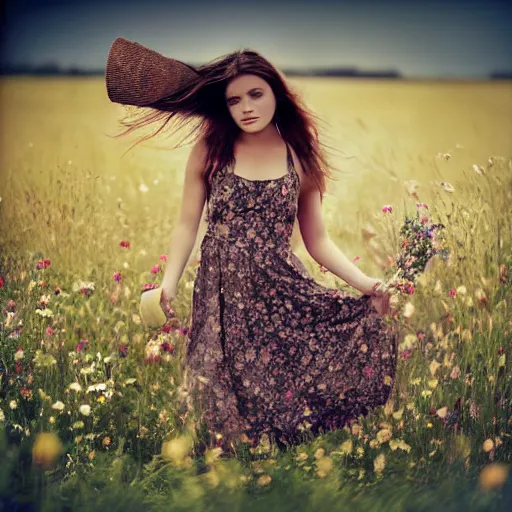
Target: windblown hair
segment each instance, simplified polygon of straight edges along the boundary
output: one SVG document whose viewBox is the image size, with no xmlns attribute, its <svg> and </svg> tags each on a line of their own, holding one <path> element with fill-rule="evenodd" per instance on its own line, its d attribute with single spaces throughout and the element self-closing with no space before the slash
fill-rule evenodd
<svg viewBox="0 0 512 512">
<path fill-rule="evenodd" d="M 149 105 L 150 112 L 135 120 L 119 122 L 129 129 L 114 137 L 123 136 L 142 126 L 163 120 L 164 122 L 158 131 L 140 139 L 135 145 L 156 135 L 171 121 L 175 118 L 179 120 L 177 131 L 184 125 L 194 121 L 199 121 L 189 134 L 199 133 L 194 142 L 203 136 L 207 149 L 206 165 L 203 174 L 208 198 L 210 197 L 212 178 L 215 171 L 227 165 L 231 165 L 234 160 L 234 144 L 241 131 L 231 116 L 225 96 L 225 91 L 230 81 L 242 74 L 253 74 L 265 80 L 271 88 L 276 98 L 276 108 L 273 120 L 277 125 L 284 140 L 291 145 L 297 155 L 305 174 L 310 175 L 320 191 L 322 202 L 326 187 L 326 177 L 332 179 L 327 161 L 319 141 L 317 125 L 321 120 L 305 107 L 299 95 L 286 82 L 283 74 L 257 52 L 249 49 L 243 49 L 220 57 L 196 69 L 199 75 L 196 81 L 185 89 L 176 92 Z"/>
</svg>

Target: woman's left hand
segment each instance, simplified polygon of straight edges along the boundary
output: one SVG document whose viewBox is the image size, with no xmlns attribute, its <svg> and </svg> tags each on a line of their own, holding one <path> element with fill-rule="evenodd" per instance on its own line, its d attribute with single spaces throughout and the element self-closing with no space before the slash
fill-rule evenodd
<svg viewBox="0 0 512 512">
<path fill-rule="evenodd" d="M 382 317 L 389 314 L 391 310 L 390 305 L 390 294 L 387 292 L 383 292 L 377 295 L 371 296 L 371 301 L 373 306 Z"/>
<path fill-rule="evenodd" d="M 389 293 L 386 285 L 381 280 L 377 280 L 374 284 L 370 293 L 371 297 L 371 301 L 373 306 L 382 317 L 389 314 L 391 309 L 390 306 L 390 293 Z"/>
</svg>

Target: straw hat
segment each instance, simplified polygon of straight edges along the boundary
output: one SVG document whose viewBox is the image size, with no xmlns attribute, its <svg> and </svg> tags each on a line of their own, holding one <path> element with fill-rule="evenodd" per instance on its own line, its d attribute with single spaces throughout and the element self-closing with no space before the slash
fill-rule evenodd
<svg viewBox="0 0 512 512">
<path fill-rule="evenodd" d="M 201 76 L 194 67 L 177 60 L 166 57 L 149 48 L 121 37 L 117 37 L 113 43 L 108 54 L 105 73 L 107 93 L 111 101 L 117 103 L 142 107 L 146 107 L 156 101 L 197 83 Z"/>
</svg>

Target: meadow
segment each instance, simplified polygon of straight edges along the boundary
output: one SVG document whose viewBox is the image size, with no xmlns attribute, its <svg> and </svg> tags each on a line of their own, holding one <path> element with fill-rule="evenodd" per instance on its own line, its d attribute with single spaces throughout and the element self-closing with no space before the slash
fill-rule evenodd
<svg viewBox="0 0 512 512">
<path fill-rule="evenodd" d="M 72 79 L 3 77 L 1 90 L 0 209 L 0 502 L 5 510 L 187 510 L 360 510 L 364 511 L 505 510 L 512 506 L 512 389 L 510 360 L 512 356 L 512 84 L 508 82 L 407 82 L 298 78 L 289 80 L 303 94 L 306 104 L 327 122 L 321 140 L 333 148 L 332 163 L 341 170 L 329 184 L 322 211 L 331 239 L 369 275 L 390 278 L 397 273 L 397 256 L 404 246 L 400 231 L 406 216 L 443 224 L 449 259 L 434 258 L 405 292 L 396 296 L 396 312 L 392 319 L 400 333 L 398 378 L 388 403 L 351 426 L 310 439 L 285 452 L 264 441 L 227 458 L 216 449 L 199 456 L 192 418 L 179 413 L 178 394 L 194 281 L 205 222 L 201 223 L 195 246 L 179 284 L 175 308 L 178 321 L 174 329 L 147 329 L 138 312 L 141 290 L 160 283 L 180 206 L 184 167 L 191 145 L 170 151 L 184 136 L 156 138 L 125 153 L 143 131 L 123 139 L 112 138 L 126 109 L 109 101 L 102 78 Z M 296 224 L 292 248 L 318 282 L 357 296 L 357 292 L 318 266 L 305 249 Z"/>
</svg>

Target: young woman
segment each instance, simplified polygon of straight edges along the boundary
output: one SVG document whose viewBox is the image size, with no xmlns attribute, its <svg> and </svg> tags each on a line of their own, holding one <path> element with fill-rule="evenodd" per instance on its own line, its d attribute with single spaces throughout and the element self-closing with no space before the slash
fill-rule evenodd
<svg viewBox="0 0 512 512">
<path fill-rule="evenodd" d="M 167 318 L 172 319 L 170 304 L 176 297 L 178 282 L 194 245 L 203 208 L 206 201 L 208 228 L 200 247 L 201 257 L 193 290 L 192 321 L 188 335 L 182 388 L 187 397 L 187 406 L 200 414 L 200 422 L 208 433 L 208 444 L 231 452 L 241 440 L 256 445 L 264 432 L 280 446 L 301 442 L 305 436 L 343 427 L 349 421 L 386 402 L 391 392 L 396 372 L 396 336 L 383 320 L 389 309 L 389 296 L 381 280 L 365 275 L 331 242 L 322 218 L 321 208 L 328 171 L 313 118 L 277 69 L 257 52 L 246 50 L 235 52 L 197 69 L 197 79 L 192 78 L 189 86 L 150 105 L 158 115 L 199 120 L 200 135 L 190 153 L 186 169 L 180 217 L 174 231 L 162 284 L 156 291 Z M 306 249 L 317 262 L 364 294 L 357 299 L 316 283 L 291 249 L 290 241 L 296 217 Z"/>
</svg>

